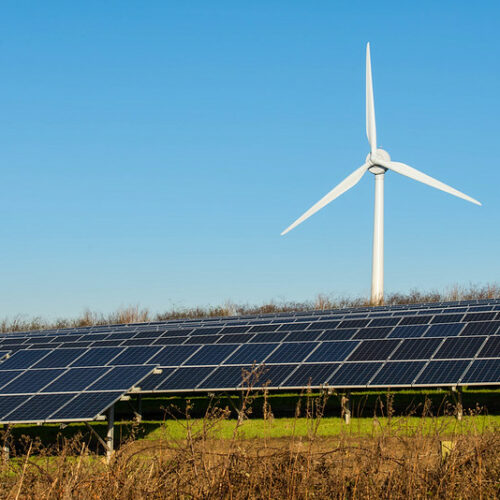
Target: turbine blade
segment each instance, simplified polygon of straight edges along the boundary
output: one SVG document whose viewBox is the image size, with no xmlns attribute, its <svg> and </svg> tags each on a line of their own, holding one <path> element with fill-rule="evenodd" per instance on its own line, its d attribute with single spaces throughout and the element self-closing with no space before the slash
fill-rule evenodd
<svg viewBox="0 0 500 500">
<path fill-rule="evenodd" d="M 373 90 L 371 66 L 370 45 L 368 42 L 366 50 L 366 130 L 367 136 L 371 149 L 371 153 L 375 153 L 377 146 L 375 114 Z"/>
<path fill-rule="evenodd" d="M 366 163 L 357 169 L 341 182 L 326 195 L 302 215 L 286 229 L 280 235 L 284 235 L 325 206 L 351 188 L 358 183 L 369 167 L 369 163 Z"/>
<path fill-rule="evenodd" d="M 429 176 L 405 164 L 398 162 L 390 162 L 380 161 L 379 163 L 383 166 L 398 173 L 442 191 L 463 199 L 470 202 L 481 206 L 481 203 L 473 198 Z"/>
</svg>

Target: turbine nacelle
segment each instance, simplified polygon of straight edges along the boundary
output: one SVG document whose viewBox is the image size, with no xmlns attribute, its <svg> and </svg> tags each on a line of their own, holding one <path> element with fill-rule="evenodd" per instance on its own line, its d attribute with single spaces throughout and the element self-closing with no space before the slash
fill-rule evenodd
<svg viewBox="0 0 500 500">
<path fill-rule="evenodd" d="M 377 148 L 374 152 L 367 155 L 365 163 L 368 165 L 368 170 L 372 173 L 376 175 L 385 173 L 388 169 L 380 164 L 383 162 L 390 162 L 391 160 L 390 156 L 385 150 Z"/>
</svg>

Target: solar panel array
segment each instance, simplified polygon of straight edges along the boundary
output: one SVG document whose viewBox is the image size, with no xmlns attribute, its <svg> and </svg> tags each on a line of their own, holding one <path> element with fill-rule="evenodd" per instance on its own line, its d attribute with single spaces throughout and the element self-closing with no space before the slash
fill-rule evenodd
<svg viewBox="0 0 500 500">
<path fill-rule="evenodd" d="M 255 387 L 267 386 L 272 389 L 300 389 L 306 387 L 364 388 L 453 386 L 458 385 L 500 385 L 500 300 L 456 302 L 272 314 L 268 315 L 177 320 L 138 324 L 112 325 L 0 334 L 0 418 L 0 422 L 83 420 L 91 420 L 130 390 L 159 393 L 242 389 L 254 364 L 263 365 L 259 379 L 252 382 Z M 161 374 L 151 374 L 155 367 L 162 368 Z"/>
</svg>

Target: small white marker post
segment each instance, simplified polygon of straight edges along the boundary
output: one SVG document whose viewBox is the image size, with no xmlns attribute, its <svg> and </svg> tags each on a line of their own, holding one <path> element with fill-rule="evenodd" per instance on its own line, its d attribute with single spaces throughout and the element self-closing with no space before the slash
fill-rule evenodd
<svg viewBox="0 0 500 500">
<path fill-rule="evenodd" d="M 114 451 L 114 404 L 108 409 L 107 422 L 106 447 L 106 459 L 108 463 L 110 462 Z"/>
</svg>

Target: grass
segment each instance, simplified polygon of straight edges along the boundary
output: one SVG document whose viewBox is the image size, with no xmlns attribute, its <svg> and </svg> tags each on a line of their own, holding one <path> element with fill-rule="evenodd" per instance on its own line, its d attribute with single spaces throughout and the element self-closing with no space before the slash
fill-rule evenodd
<svg viewBox="0 0 500 500">
<path fill-rule="evenodd" d="M 355 437 L 377 437 L 382 435 L 401 436 L 410 437 L 419 434 L 425 436 L 439 435 L 444 436 L 471 435 L 500 431 L 500 415 L 483 415 L 469 417 L 465 416 L 461 422 L 450 416 L 424 419 L 420 417 L 378 418 L 352 418 L 350 425 L 346 425 L 343 419 L 336 417 L 321 417 L 315 431 L 317 436 L 326 437 L 334 437 L 343 434 Z M 306 437 L 310 434 L 313 421 L 306 419 L 284 418 L 274 418 L 270 420 L 260 419 L 249 419 L 239 426 L 237 420 L 224 420 L 215 429 L 211 429 L 209 434 L 212 439 L 232 439 L 236 428 L 238 427 L 238 439 L 248 439 Z M 144 424 L 157 427 L 144 434 L 144 439 L 149 440 L 167 439 L 176 440 L 185 439 L 188 425 L 192 427 L 192 432 L 201 433 L 205 424 L 204 419 L 197 419 L 188 421 L 183 419 L 160 422 L 149 422 Z"/>
<path fill-rule="evenodd" d="M 263 418 L 251 418 L 255 397 L 250 387 L 239 403 L 236 419 L 232 419 L 228 407 L 208 406 L 204 418 L 191 418 L 188 402 L 183 417 L 151 422 L 120 422 L 114 431 L 121 444 L 109 463 L 96 453 L 95 440 L 90 433 L 82 434 L 84 427 L 73 424 L 59 431 L 56 426 L 37 427 L 29 426 L 18 427 L 14 430 L 25 434 L 16 437 L 15 458 L 0 463 L 0 499 L 114 499 L 265 499 L 279 498 L 302 499 L 327 498 L 351 499 L 358 498 L 460 498 L 464 499 L 498 498 L 500 494 L 500 416 L 482 414 L 472 411 L 460 421 L 450 415 L 431 416 L 429 402 L 420 408 L 420 415 L 397 416 L 391 412 L 352 419 L 349 427 L 338 417 L 326 417 L 324 413 L 329 397 L 325 394 L 304 396 L 297 405 L 295 418 L 276 418 L 267 398 L 263 402 Z M 50 438 L 49 430 L 60 433 L 51 445 L 45 445 L 42 438 Z M 93 427 L 103 433 L 106 424 L 96 422 Z"/>
</svg>

